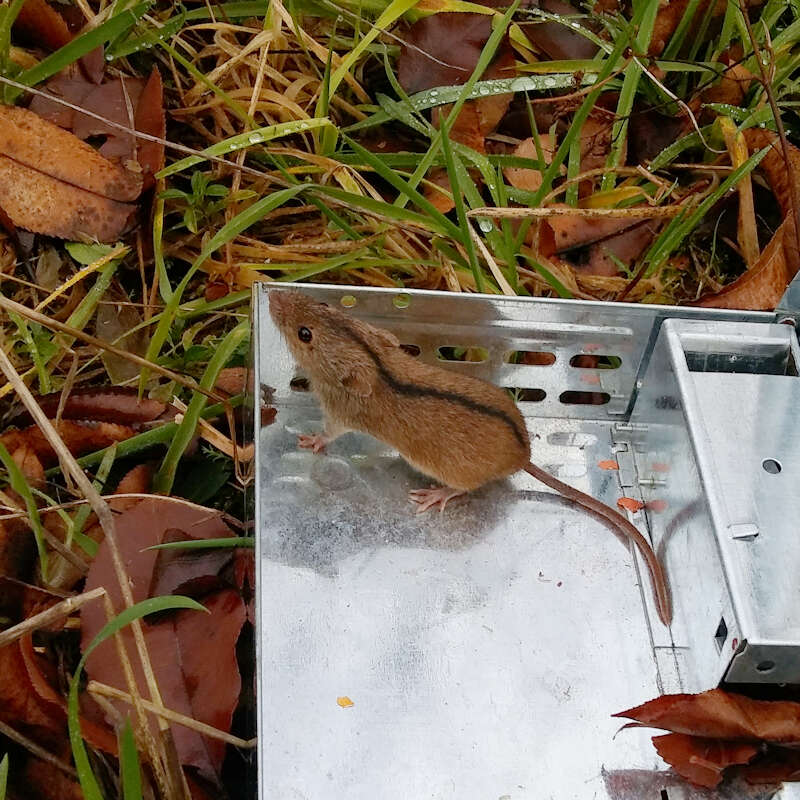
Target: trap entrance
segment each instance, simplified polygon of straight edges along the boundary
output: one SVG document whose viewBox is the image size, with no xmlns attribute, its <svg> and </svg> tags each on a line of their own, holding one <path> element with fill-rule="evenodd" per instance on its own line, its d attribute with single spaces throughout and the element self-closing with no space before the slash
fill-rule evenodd
<svg viewBox="0 0 800 800">
<path fill-rule="evenodd" d="M 515 390 L 531 435 L 533 459 L 555 476 L 613 506 L 628 497 L 632 522 L 653 542 L 673 587 L 674 623 L 668 630 L 657 619 L 648 575 L 636 552 L 603 523 L 580 511 L 524 473 L 451 503 L 444 514 L 415 515 L 406 493 L 430 484 L 389 448 L 366 435 L 351 433 L 334 442 L 323 456 L 297 449 L 297 435 L 322 430 L 321 410 L 268 315 L 268 293 L 293 287 L 255 288 L 256 380 L 261 404 L 272 408 L 257 436 L 256 502 L 258 593 L 259 796 L 310 800 L 394 798 L 631 798 L 794 797 L 794 788 L 740 787 L 732 794 L 695 793 L 661 763 L 649 739 L 656 732 L 638 728 L 614 735 L 621 723 L 610 716 L 666 692 L 701 691 L 723 682 L 800 682 L 800 659 L 796 568 L 800 548 L 788 542 L 779 513 L 766 514 L 761 497 L 780 509 L 775 481 L 798 482 L 797 436 L 761 430 L 766 418 L 756 415 L 729 471 L 710 461 L 730 436 L 744 432 L 733 422 L 771 395 L 775 415 L 797 406 L 796 343 L 792 329 L 774 324 L 774 314 L 675 309 L 319 286 L 297 288 L 393 333 L 422 360 L 442 364 L 440 348 L 447 348 L 447 366 Z M 723 389 L 731 401 L 716 428 L 708 411 Z M 459 360 L 456 344 L 480 350 L 481 360 Z M 745 494 L 735 484 L 737 468 L 742 479 L 766 489 Z M 740 371 L 718 366 L 735 364 L 737 353 L 750 366 Z M 761 465 L 769 460 L 781 465 L 778 473 Z"/>
</svg>

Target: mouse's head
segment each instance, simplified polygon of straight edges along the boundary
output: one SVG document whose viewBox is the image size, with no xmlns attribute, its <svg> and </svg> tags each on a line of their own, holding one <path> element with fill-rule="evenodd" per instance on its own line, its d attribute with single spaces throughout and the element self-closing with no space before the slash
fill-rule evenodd
<svg viewBox="0 0 800 800">
<path fill-rule="evenodd" d="M 284 337 L 297 363 L 308 375 L 314 385 L 339 386 L 357 394 L 369 394 L 378 372 L 379 359 L 386 347 L 398 347 L 398 341 L 390 332 L 367 325 L 337 309 L 315 300 L 304 294 L 292 291 L 270 291 L 269 296 L 270 315 Z"/>
</svg>

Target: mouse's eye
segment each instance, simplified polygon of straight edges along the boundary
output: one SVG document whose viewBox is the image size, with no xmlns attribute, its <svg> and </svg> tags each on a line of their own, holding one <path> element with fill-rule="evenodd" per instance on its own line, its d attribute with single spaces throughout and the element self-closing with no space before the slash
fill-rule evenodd
<svg viewBox="0 0 800 800">
<path fill-rule="evenodd" d="M 301 327 L 298 331 L 298 337 L 302 342 L 307 343 L 311 342 L 312 338 L 312 334 L 311 330 L 306 327 Z"/>
</svg>

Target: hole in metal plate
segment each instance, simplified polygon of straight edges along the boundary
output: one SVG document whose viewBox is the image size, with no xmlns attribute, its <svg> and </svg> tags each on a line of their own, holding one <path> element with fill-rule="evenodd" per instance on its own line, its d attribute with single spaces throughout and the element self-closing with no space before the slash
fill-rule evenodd
<svg viewBox="0 0 800 800">
<path fill-rule="evenodd" d="M 617 369 L 622 365 L 622 360 L 619 356 L 611 355 L 578 354 L 571 357 L 569 364 L 572 368 L 587 369 Z"/>
<path fill-rule="evenodd" d="M 782 471 L 782 465 L 778 460 L 770 458 L 762 460 L 762 468 L 768 473 L 773 475 L 778 474 Z"/>
<path fill-rule="evenodd" d="M 569 390 L 562 393 L 559 397 L 561 403 L 569 405 L 602 405 L 607 404 L 610 400 L 610 394 L 603 392 L 593 392 Z"/>
<path fill-rule="evenodd" d="M 421 349 L 419 346 L 412 344 L 400 344 L 399 346 L 401 350 L 402 350 L 412 357 L 417 357 L 421 354 Z"/>
<path fill-rule="evenodd" d="M 507 352 L 504 356 L 504 362 L 522 365 L 541 366 L 549 366 L 556 362 L 556 357 L 554 353 L 546 351 L 525 351 L 513 351 Z"/>
<path fill-rule="evenodd" d="M 776 665 L 774 661 L 770 660 L 765 660 L 760 662 L 756 666 L 756 670 L 762 673 L 766 673 L 772 671 Z"/>
<path fill-rule="evenodd" d="M 544 390 L 537 388 L 509 388 L 516 403 L 517 402 L 542 402 L 546 397 L 546 393 Z"/>
<path fill-rule="evenodd" d="M 442 346 L 437 349 L 437 359 L 445 361 L 454 361 L 480 363 L 487 361 L 489 357 L 488 350 L 482 347 L 481 346 Z"/>
<path fill-rule="evenodd" d="M 715 643 L 718 651 L 721 653 L 728 635 L 728 629 L 724 617 L 720 617 L 720 621 L 714 636 Z"/>
</svg>

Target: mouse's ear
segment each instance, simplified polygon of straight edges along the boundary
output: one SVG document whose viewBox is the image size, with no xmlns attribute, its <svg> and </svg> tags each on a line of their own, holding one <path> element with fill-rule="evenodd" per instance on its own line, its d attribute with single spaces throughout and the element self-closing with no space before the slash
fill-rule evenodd
<svg viewBox="0 0 800 800">
<path fill-rule="evenodd" d="M 353 319 L 352 324 L 368 338 L 376 338 L 382 345 L 390 347 L 399 347 L 400 341 L 394 334 L 387 330 L 364 323 L 362 321 Z"/>
<path fill-rule="evenodd" d="M 340 358 L 334 356 L 328 358 L 328 364 L 341 386 L 348 392 L 363 397 L 369 396 L 373 389 L 374 374 L 367 364 L 346 357 Z"/>
</svg>

